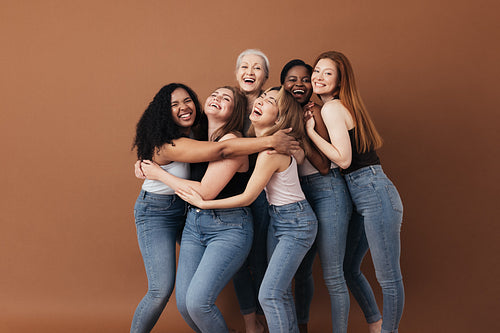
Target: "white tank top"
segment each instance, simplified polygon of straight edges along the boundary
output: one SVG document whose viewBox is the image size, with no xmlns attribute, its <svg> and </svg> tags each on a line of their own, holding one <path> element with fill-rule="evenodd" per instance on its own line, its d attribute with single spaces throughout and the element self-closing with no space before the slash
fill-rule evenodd
<svg viewBox="0 0 500 333">
<path fill-rule="evenodd" d="M 183 179 L 188 179 L 190 175 L 190 167 L 189 163 L 177 162 L 174 161 L 166 165 L 161 165 L 161 168 L 166 171 L 173 175 Z M 153 180 L 146 179 L 141 187 L 145 191 L 157 194 L 161 194 L 170 195 L 175 194 L 175 191 L 161 181 Z"/>
<path fill-rule="evenodd" d="M 305 199 L 305 196 L 301 188 L 298 175 L 297 164 L 295 159 L 292 155 L 290 164 L 287 169 L 281 172 L 277 172 L 273 174 L 265 189 L 268 202 L 272 205 L 280 206 L 301 201 Z"/>
</svg>

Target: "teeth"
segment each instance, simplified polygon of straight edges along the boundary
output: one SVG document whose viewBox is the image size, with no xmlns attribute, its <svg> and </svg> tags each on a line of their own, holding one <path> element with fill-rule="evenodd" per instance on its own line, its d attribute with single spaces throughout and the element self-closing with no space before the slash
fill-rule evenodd
<svg viewBox="0 0 500 333">
<path fill-rule="evenodd" d="M 294 90 L 293 93 L 298 94 L 303 94 L 306 92 L 304 90 L 296 89 L 298 90 Z"/>
<path fill-rule="evenodd" d="M 190 116 L 190 114 L 184 114 L 180 116 L 180 118 L 185 119 L 185 118 L 189 118 Z"/>
<path fill-rule="evenodd" d="M 213 103 L 209 105 L 218 109 L 220 109 L 219 105 L 218 105 L 214 103 Z"/>
<path fill-rule="evenodd" d="M 244 82 L 251 82 L 251 83 L 255 82 L 255 79 L 247 78 L 246 79 L 245 77 Z"/>
</svg>

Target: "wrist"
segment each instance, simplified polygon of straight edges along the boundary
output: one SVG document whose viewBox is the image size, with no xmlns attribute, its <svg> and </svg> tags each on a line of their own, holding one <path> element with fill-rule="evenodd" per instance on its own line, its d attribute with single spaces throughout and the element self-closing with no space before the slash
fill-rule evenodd
<svg viewBox="0 0 500 333">
<path fill-rule="evenodd" d="M 262 137 L 266 139 L 265 144 L 265 148 L 269 149 L 270 148 L 275 148 L 276 144 L 277 145 L 274 139 L 274 136 L 271 135 L 271 136 Z"/>
</svg>

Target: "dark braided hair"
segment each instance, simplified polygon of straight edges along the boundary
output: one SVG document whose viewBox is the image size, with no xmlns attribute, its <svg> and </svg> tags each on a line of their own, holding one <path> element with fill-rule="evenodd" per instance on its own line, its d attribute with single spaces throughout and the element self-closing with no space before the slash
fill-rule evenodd
<svg viewBox="0 0 500 333">
<path fill-rule="evenodd" d="M 171 109 L 171 95 L 176 89 L 181 88 L 187 92 L 193 101 L 195 106 L 195 120 L 194 124 L 197 124 L 201 115 L 201 107 L 197 95 L 192 89 L 181 83 L 171 83 L 161 88 L 142 115 L 136 127 L 136 135 L 133 144 L 132 149 L 137 148 L 137 156 L 139 160 L 151 160 L 155 151 L 160 149 L 163 144 L 170 143 L 175 139 L 186 136 L 183 132 L 186 129 L 177 125 L 173 119 Z"/>
</svg>

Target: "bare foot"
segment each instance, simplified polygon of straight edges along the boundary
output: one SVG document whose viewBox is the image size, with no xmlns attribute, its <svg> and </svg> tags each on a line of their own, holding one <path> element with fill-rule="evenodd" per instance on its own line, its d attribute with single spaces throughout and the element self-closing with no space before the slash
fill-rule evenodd
<svg viewBox="0 0 500 333">
<path fill-rule="evenodd" d="M 369 329 L 369 333 L 379 333 L 381 332 L 382 320 L 381 318 L 379 321 L 369 324 L 368 325 Z"/>
</svg>

